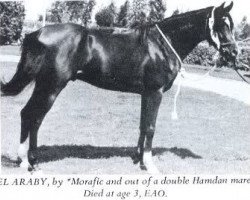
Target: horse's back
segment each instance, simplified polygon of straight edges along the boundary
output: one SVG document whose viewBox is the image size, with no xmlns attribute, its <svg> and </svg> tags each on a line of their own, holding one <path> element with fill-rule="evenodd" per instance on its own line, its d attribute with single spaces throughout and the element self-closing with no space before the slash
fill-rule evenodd
<svg viewBox="0 0 250 200">
<path fill-rule="evenodd" d="M 76 24 L 68 23 L 66 24 L 59 24 L 49 25 L 44 27 L 39 30 L 39 33 L 38 40 L 45 45 L 50 46 L 56 45 L 61 43 L 68 39 L 69 38 L 73 38 L 81 35 L 84 30 L 86 33 L 87 29 L 82 26 Z"/>
</svg>

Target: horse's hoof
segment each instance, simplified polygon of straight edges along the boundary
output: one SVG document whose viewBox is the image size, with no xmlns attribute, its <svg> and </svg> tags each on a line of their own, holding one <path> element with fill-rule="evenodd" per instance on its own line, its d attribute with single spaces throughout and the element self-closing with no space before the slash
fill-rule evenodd
<svg viewBox="0 0 250 200">
<path fill-rule="evenodd" d="M 36 166 L 32 166 L 29 170 L 32 175 L 43 175 L 43 171 L 41 169 L 38 165 L 34 165 Z"/>
<path fill-rule="evenodd" d="M 130 157 L 132 158 L 134 164 L 138 164 L 140 161 L 140 159 L 139 154 L 136 153 Z"/>
<path fill-rule="evenodd" d="M 147 169 L 145 165 L 144 164 L 140 164 L 140 168 L 141 170 L 145 170 L 146 172 Z"/>
<path fill-rule="evenodd" d="M 18 156 L 17 155 L 16 162 L 19 167 L 22 162 L 22 159 Z"/>
<path fill-rule="evenodd" d="M 29 165 L 28 170 L 30 172 L 33 174 L 34 172 L 38 172 L 40 169 L 37 164 L 35 165 Z"/>
<path fill-rule="evenodd" d="M 140 169 L 143 170 L 147 171 L 148 174 L 157 175 L 157 174 L 161 174 L 159 170 L 158 170 L 156 166 L 150 166 L 150 167 L 143 164 L 140 164 Z"/>
<path fill-rule="evenodd" d="M 38 151 L 29 151 L 28 154 L 28 160 L 32 167 L 33 166 L 37 166 L 38 165 L 37 152 Z"/>
</svg>

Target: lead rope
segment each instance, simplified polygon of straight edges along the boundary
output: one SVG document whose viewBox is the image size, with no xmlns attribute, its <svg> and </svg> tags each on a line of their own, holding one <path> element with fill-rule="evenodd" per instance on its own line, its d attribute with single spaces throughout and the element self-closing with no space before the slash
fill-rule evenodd
<svg viewBox="0 0 250 200">
<path fill-rule="evenodd" d="M 179 95 L 183 79 L 184 77 L 185 79 L 187 74 L 188 74 L 185 70 L 183 66 L 183 63 L 177 52 L 175 50 L 171 44 L 161 30 L 157 24 L 155 25 L 157 29 L 167 44 L 175 55 L 179 62 L 180 62 L 181 66 L 181 68 L 179 70 L 180 77 L 181 77 L 179 81 L 177 86 L 177 90 L 175 95 L 174 98 L 174 102 L 173 111 L 171 113 L 171 118 L 174 120 L 178 120 L 177 107 L 177 99 Z M 193 81 L 197 81 L 202 79 L 207 76 L 213 71 L 216 69 L 217 65 L 215 64 L 213 68 L 211 68 L 208 72 L 198 79 L 194 79 L 190 78 L 189 79 Z M 215 57 L 216 61 L 218 56 L 218 51 L 215 55 L 216 59 Z"/>
<path fill-rule="evenodd" d="M 175 55 L 179 62 L 180 62 L 181 66 L 181 67 L 179 71 L 179 72 L 181 76 L 182 77 L 184 77 L 183 72 L 184 67 L 182 70 L 183 61 L 182 63 L 182 61 L 178 54 L 172 46 L 171 44 L 161 30 L 157 24 L 155 25 L 157 29 L 167 44 Z M 177 111 L 177 99 L 179 95 L 181 87 L 182 81 L 182 79 L 183 78 L 181 78 L 178 84 L 176 93 L 174 97 L 174 106 L 173 110 L 171 114 L 171 117 L 173 120 L 177 120 L 178 119 L 178 115 L 176 109 Z"/>
</svg>

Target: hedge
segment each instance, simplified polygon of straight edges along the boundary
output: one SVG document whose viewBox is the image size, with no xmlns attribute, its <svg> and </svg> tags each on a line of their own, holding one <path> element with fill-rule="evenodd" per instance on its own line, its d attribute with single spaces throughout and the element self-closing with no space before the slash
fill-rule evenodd
<svg viewBox="0 0 250 200">
<path fill-rule="evenodd" d="M 23 24 L 25 14 L 24 11 L 24 6 L 22 2 L 13 2 L 7 1 L 9 2 L 0 2 L 0 45 L 12 44 L 13 43 L 18 41 L 21 35 Z"/>
</svg>

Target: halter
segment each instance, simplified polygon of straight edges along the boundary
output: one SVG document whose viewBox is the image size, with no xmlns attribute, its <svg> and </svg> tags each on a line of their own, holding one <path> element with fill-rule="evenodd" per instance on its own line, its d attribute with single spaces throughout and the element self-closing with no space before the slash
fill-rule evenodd
<svg viewBox="0 0 250 200">
<path fill-rule="evenodd" d="M 214 25 L 214 13 L 215 7 L 213 7 L 210 18 L 208 13 L 206 22 L 205 31 L 205 35 L 207 35 L 207 27 L 211 28 L 210 29 L 210 36 L 213 41 L 217 46 L 218 50 L 222 47 L 226 47 L 225 46 L 237 44 L 235 41 L 235 40 L 232 42 L 226 42 L 222 43 L 219 41 L 219 37 L 218 40 L 215 36 L 213 39 L 213 33 L 214 35 L 212 28 Z M 234 68 L 233 68 L 243 81 L 244 81 L 249 84 L 250 84 L 248 80 L 244 78 L 244 76 L 240 74 L 238 70 L 239 70 L 237 66 L 235 65 L 237 64 L 234 64 Z M 230 27 L 231 32 L 232 31 L 232 27 Z"/>
<path fill-rule="evenodd" d="M 207 35 L 207 27 L 209 27 L 210 31 L 209 33 L 212 41 L 216 44 L 218 50 L 219 50 L 221 46 L 222 47 L 229 45 L 235 44 L 235 42 L 226 42 L 224 43 L 220 42 L 219 38 L 218 37 L 214 32 L 216 32 L 213 29 L 215 19 L 214 18 L 214 12 L 216 8 L 217 7 L 213 7 L 212 12 L 210 13 L 208 13 L 206 21 L 205 30 L 205 35 Z"/>
<path fill-rule="evenodd" d="M 220 43 L 220 47 L 221 45 L 222 47 L 227 45 L 231 45 L 232 43 L 232 45 L 236 43 L 234 42 L 227 42 L 225 43 Z"/>
</svg>

